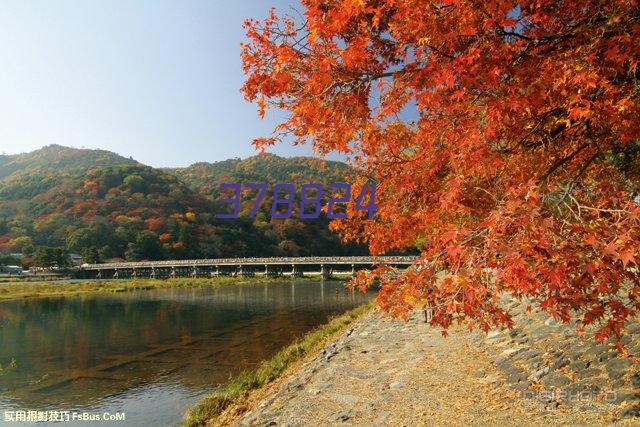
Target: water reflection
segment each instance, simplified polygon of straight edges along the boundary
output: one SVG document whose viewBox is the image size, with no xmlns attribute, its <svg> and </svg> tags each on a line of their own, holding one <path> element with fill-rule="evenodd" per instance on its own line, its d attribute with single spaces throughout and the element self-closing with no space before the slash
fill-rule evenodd
<svg viewBox="0 0 640 427">
<path fill-rule="evenodd" d="M 252 367 L 330 316 L 364 302 L 368 296 L 345 289 L 344 284 L 335 282 L 311 282 L 302 280 L 275 284 L 161 289 L 128 293 L 9 301 L 0 303 L 0 362 L 4 365 L 14 357 L 18 368 L 0 376 L 0 424 L 3 409 L 43 410 L 48 409 L 82 410 L 101 409 L 128 411 L 126 425 L 137 425 L 169 425 L 178 422 L 186 407 L 219 383 L 238 371 Z"/>
</svg>

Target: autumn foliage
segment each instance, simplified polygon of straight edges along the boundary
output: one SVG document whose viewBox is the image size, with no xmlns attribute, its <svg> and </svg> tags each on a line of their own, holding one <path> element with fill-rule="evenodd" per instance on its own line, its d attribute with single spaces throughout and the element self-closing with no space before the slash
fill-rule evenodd
<svg viewBox="0 0 640 427">
<path fill-rule="evenodd" d="M 503 293 L 530 298 L 534 305 L 563 320 L 575 319 L 579 330 L 589 324 L 598 325 L 597 339 L 623 334 L 625 321 L 639 309 L 640 211 L 637 195 L 640 178 L 640 108 L 639 104 L 640 10 L 636 1 L 471 1 L 435 2 L 412 0 L 303 0 L 300 14 L 278 15 L 272 10 L 264 21 L 248 20 L 245 24 L 249 41 L 242 46 L 246 98 L 257 103 L 261 116 L 270 107 L 289 112 L 270 137 L 254 141 L 259 148 L 282 140 L 311 144 L 319 153 L 346 152 L 364 176 L 378 181 L 377 218 L 368 221 L 354 212 L 350 220 L 332 224 L 348 239 L 365 239 L 374 254 L 418 248 L 423 255 L 413 269 L 397 279 L 384 278 L 385 266 L 373 273 L 381 276 L 380 307 L 402 316 L 411 308 L 429 305 L 434 309 L 433 323 L 446 328 L 456 319 L 487 329 L 512 322 L 498 302 Z M 373 276 L 362 275 L 358 283 L 367 284 Z"/>
</svg>

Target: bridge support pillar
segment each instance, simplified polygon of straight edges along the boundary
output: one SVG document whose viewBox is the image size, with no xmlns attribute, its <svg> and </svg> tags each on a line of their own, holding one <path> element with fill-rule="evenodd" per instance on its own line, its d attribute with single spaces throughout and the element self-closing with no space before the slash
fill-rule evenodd
<svg viewBox="0 0 640 427">
<path fill-rule="evenodd" d="M 172 278 L 176 278 L 176 272 L 175 267 L 171 267 L 170 276 Z"/>
<path fill-rule="evenodd" d="M 353 263 L 351 266 L 351 275 L 354 276 L 355 276 L 355 266 Z"/>
<path fill-rule="evenodd" d="M 294 264 L 292 264 L 292 277 L 303 277 L 303 273 L 301 269 L 299 268 Z"/>
<path fill-rule="evenodd" d="M 113 277 L 114 279 L 118 279 L 119 277 L 119 273 L 118 269 L 115 269 Z"/>
<path fill-rule="evenodd" d="M 327 279 L 331 277 L 332 273 L 332 272 L 331 268 L 326 266 L 323 263 L 321 266 L 321 275 L 323 279 Z"/>
<path fill-rule="evenodd" d="M 155 268 L 153 267 L 152 266 L 150 274 L 150 278 L 155 279 L 157 277 Z"/>
<path fill-rule="evenodd" d="M 193 266 L 191 273 L 191 277 L 193 278 L 197 278 L 198 276 L 198 271 L 196 266 Z"/>
</svg>

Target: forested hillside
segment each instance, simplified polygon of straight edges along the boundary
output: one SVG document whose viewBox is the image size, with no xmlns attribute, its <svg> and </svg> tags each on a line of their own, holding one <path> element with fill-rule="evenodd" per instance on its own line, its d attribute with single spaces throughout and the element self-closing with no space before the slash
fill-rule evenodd
<svg viewBox="0 0 640 427">
<path fill-rule="evenodd" d="M 299 185 L 306 183 L 319 183 L 326 184 L 342 182 L 349 178 L 352 172 L 346 164 L 333 161 L 326 161 L 305 157 L 284 158 L 271 154 L 258 155 L 244 160 L 234 159 L 213 163 L 197 163 L 187 168 L 168 169 L 194 190 L 204 194 L 212 194 L 218 187 L 221 182 L 234 183 L 266 183 L 271 185 L 277 183 L 291 183 Z"/>
<path fill-rule="evenodd" d="M 341 245 L 337 236 L 327 230 L 327 219 L 323 216 L 318 220 L 270 219 L 271 197 L 267 196 L 254 219 L 246 215 L 253 205 L 253 193 L 244 191 L 240 218 L 223 220 L 213 216 L 226 210 L 219 202 L 220 194 L 217 190 L 220 182 L 273 184 L 279 182 L 328 184 L 348 180 L 349 167 L 339 162 L 326 162 L 308 158 L 286 159 L 271 155 L 256 156 L 245 160 L 234 159 L 216 163 L 201 163 L 182 169 L 156 169 L 107 151 L 74 149 L 53 145 L 31 153 L 12 156 L 0 156 L 0 253 L 23 253 L 23 263 L 28 265 L 40 248 L 63 248 L 70 252 L 82 254 L 89 262 L 118 258 L 129 260 L 240 256 L 293 256 L 364 253 L 364 247 Z"/>
</svg>

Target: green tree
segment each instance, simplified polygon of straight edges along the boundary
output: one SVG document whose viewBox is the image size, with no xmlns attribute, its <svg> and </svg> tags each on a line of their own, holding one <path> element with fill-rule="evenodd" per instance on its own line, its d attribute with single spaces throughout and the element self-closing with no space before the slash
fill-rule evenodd
<svg viewBox="0 0 640 427">
<path fill-rule="evenodd" d="M 69 234 L 66 240 L 67 247 L 70 251 L 77 252 L 83 252 L 85 249 L 97 244 L 96 237 L 91 229 L 87 228 L 81 228 L 76 230 Z"/>
<path fill-rule="evenodd" d="M 139 232 L 134 242 L 130 243 L 124 257 L 129 261 L 150 260 L 162 259 L 162 248 L 157 234 L 147 230 Z"/>
<path fill-rule="evenodd" d="M 8 255 L 4 255 L 6 256 L 0 256 L 0 265 L 6 266 L 7 265 L 19 265 L 20 261 L 13 257 Z"/>
<path fill-rule="evenodd" d="M 100 256 L 100 251 L 94 246 L 90 246 L 92 247 L 85 248 L 82 252 L 83 261 L 87 263 L 94 264 L 100 263 L 102 260 Z"/>
<path fill-rule="evenodd" d="M 141 176 L 137 174 L 133 174 L 126 177 L 123 181 L 124 187 L 128 189 L 131 193 L 135 193 L 139 192 L 143 193 L 146 191 L 147 187 L 145 179 Z"/>
<path fill-rule="evenodd" d="M 68 251 L 64 248 L 56 248 L 44 246 L 40 246 L 36 248 L 33 263 L 34 266 L 45 268 L 63 268 L 70 267 L 72 264 Z"/>
</svg>

